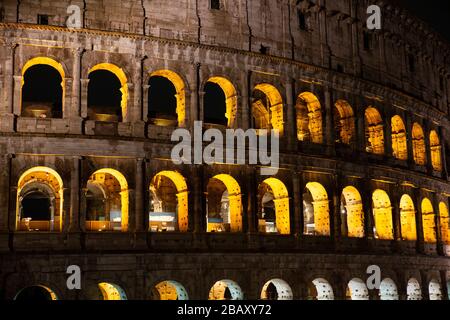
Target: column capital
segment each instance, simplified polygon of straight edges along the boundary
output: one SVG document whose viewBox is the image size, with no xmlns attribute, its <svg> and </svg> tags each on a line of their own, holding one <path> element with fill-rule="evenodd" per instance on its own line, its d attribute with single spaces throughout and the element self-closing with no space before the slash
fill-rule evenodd
<svg viewBox="0 0 450 320">
<path fill-rule="evenodd" d="M 81 47 L 75 47 L 77 48 L 72 48 L 72 52 L 75 57 L 80 58 L 83 54 L 85 52 L 85 48 Z"/>
</svg>

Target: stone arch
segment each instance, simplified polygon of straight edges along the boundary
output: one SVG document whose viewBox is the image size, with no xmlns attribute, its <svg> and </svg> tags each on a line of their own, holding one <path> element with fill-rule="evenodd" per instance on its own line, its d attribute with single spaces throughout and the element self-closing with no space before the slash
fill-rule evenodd
<svg viewBox="0 0 450 320">
<path fill-rule="evenodd" d="M 275 178 L 268 178 L 261 183 L 258 189 L 258 200 L 260 217 L 259 218 L 259 228 L 261 232 L 274 233 L 278 233 L 284 235 L 290 234 L 290 221 L 289 198 L 288 190 L 287 189 L 283 182 Z"/>
<path fill-rule="evenodd" d="M 431 202 L 428 198 L 424 198 L 422 201 L 421 207 L 422 217 L 423 231 L 424 241 L 427 243 L 436 243 L 437 239 L 436 238 L 436 230 L 435 215 L 433 206 Z"/>
<path fill-rule="evenodd" d="M 175 171 L 162 171 L 155 175 L 150 185 L 151 202 L 150 205 L 150 230 L 159 231 L 174 231 L 187 232 L 189 224 L 188 188 L 185 178 L 179 173 Z"/>
<path fill-rule="evenodd" d="M 16 214 L 16 229 L 20 231 L 32 231 L 36 230 L 41 231 L 62 231 L 63 195 L 63 181 L 59 174 L 54 169 L 39 166 L 26 170 L 20 177 L 18 182 Z M 51 219 L 47 221 L 41 221 L 37 220 L 33 221 L 32 217 L 24 217 L 23 214 L 24 214 L 22 204 L 25 195 L 34 191 L 32 190 L 43 191 L 48 196 L 48 200 L 50 203 Z"/>
<path fill-rule="evenodd" d="M 421 300 L 423 299 L 422 292 L 420 284 L 417 279 L 413 278 L 410 278 L 407 285 L 407 300 Z"/>
<path fill-rule="evenodd" d="M 379 190 L 375 190 L 372 196 L 373 208 L 374 223 L 375 229 L 374 233 L 376 238 L 383 240 L 394 240 L 393 227 L 393 223 L 392 208 L 390 199 L 388 194 L 383 190 L 377 189 Z"/>
<path fill-rule="evenodd" d="M 400 204 L 400 215 L 401 231 L 401 235 L 403 240 L 412 241 L 417 241 L 416 218 L 416 212 L 413 200 L 409 195 L 405 194 L 401 197 Z"/>
<path fill-rule="evenodd" d="M 356 134 L 355 131 L 355 120 L 354 113 L 353 109 L 347 101 L 343 100 L 337 100 L 334 106 L 334 122 L 335 128 L 336 142 L 348 145 L 354 144 Z"/>
<path fill-rule="evenodd" d="M 383 279 L 380 285 L 379 292 L 380 300 L 399 300 L 398 290 L 396 285 L 394 281 L 393 280 L 389 278 L 384 278 L 386 279 Z"/>
<path fill-rule="evenodd" d="M 128 97 L 129 93 L 127 76 L 123 70 L 119 67 L 113 64 L 109 63 L 100 63 L 91 68 L 88 72 L 88 76 L 91 76 L 94 72 L 99 71 L 105 71 L 110 73 L 118 79 L 120 83 L 120 88 L 119 88 L 121 96 L 120 102 L 121 116 L 118 120 L 128 119 Z M 102 115 L 98 117 L 94 114 L 91 118 L 102 121 L 106 120 L 110 120 L 111 118 Z M 88 86 L 92 86 L 91 80 Z M 89 97 L 89 91 L 88 94 Z"/>
<path fill-rule="evenodd" d="M 439 281 L 435 279 L 432 279 L 429 283 L 429 299 L 433 301 L 438 300 L 442 300 L 442 289 L 441 285 Z"/>
<path fill-rule="evenodd" d="M 25 117 L 48 118 L 62 118 L 65 105 L 65 72 L 62 64 L 51 58 L 47 57 L 36 57 L 27 61 L 22 68 L 21 97 L 20 110 L 20 114 Z M 31 89 L 28 85 L 27 80 L 28 75 L 33 76 L 30 73 L 34 71 L 44 73 L 51 78 L 41 79 L 43 75 L 35 74 L 36 79 L 33 80 L 39 82 L 32 84 L 37 86 L 44 85 L 51 85 L 56 86 L 55 91 L 52 91 L 47 88 L 44 90 L 38 90 L 41 97 L 31 97 Z M 44 101 L 27 101 L 32 98 L 40 98 L 37 100 L 46 100 Z M 48 69 L 39 71 L 39 68 L 43 69 L 43 67 Z M 55 101 L 47 101 L 50 99 Z"/>
<path fill-rule="evenodd" d="M 239 285 L 235 282 L 231 280 L 221 280 L 216 282 L 209 292 L 209 300 L 244 300 L 244 295 Z"/>
<path fill-rule="evenodd" d="M 184 81 L 179 74 L 175 72 L 170 70 L 162 69 L 163 70 L 158 70 L 151 73 L 149 79 L 149 84 L 152 77 L 160 77 L 168 80 L 173 86 L 176 92 L 174 96 L 176 107 L 175 109 L 177 118 L 177 123 L 179 127 L 185 127 L 187 119 L 186 116 L 186 98 L 185 85 Z M 152 102 L 150 98 L 151 89 L 150 87 L 149 94 L 148 104 L 149 109 Z"/>
<path fill-rule="evenodd" d="M 346 186 L 343 190 L 341 198 L 341 219 L 343 226 L 342 234 L 349 237 L 358 238 L 363 238 L 365 234 L 364 229 L 364 213 L 361 195 L 355 187 L 351 186 Z"/>
<path fill-rule="evenodd" d="M 317 97 L 313 93 L 309 92 L 304 92 L 299 95 L 297 99 L 296 107 L 297 119 L 297 136 L 299 141 L 308 141 L 319 144 L 323 143 L 323 125 L 321 105 Z"/>
<path fill-rule="evenodd" d="M 100 298 L 103 300 L 127 300 L 127 296 L 125 292 L 121 287 L 116 284 L 107 282 L 102 282 L 97 284 L 101 294 Z"/>
<path fill-rule="evenodd" d="M 109 168 L 105 168 L 96 171 L 91 175 L 86 185 L 87 189 L 86 195 L 86 229 L 92 231 L 103 230 L 128 232 L 129 212 L 129 190 L 127 181 L 124 175 L 120 172 L 114 169 Z M 88 215 L 92 212 L 88 202 L 89 185 L 93 185 L 101 186 L 107 196 L 103 213 L 99 211 L 92 215 L 95 219 L 89 216 Z M 101 220 L 98 216 L 104 217 Z"/>
<path fill-rule="evenodd" d="M 407 144 L 406 129 L 405 125 L 402 118 L 398 114 L 391 118 L 392 140 L 392 148 L 394 157 L 400 160 L 407 160 L 408 156 Z"/>
<path fill-rule="evenodd" d="M 48 301 L 55 301 L 59 299 L 56 294 L 53 290 L 46 286 L 42 285 L 35 285 L 28 287 L 24 288 L 19 291 L 14 298 L 15 301 L 27 301 L 31 302 Z"/>
<path fill-rule="evenodd" d="M 261 294 L 261 300 L 293 300 L 293 294 L 291 288 L 287 282 L 281 279 L 272 279 L 265 283 L 262 289 Z"/>
<path fill-rule="evenodd" d="M 352 278 L 354 279 L 350 280 L 347 286 L 346 295 L 347 300 L 369 300 L 369 293 L 368 289 L 366 285 L 361 279 L 357 278 Z"/>
<path fill-rule="evenodd" d="M 242 198 L 241 189 L 237 181 L 232 176 L 225 174 L 219 174 L 210 179 L 207 187 L 208 189 L 208 232 L 218 231 L 242 232 Z M 210 209 L 215 212 L 211 215 Z M 216 217 L 217 220 L 212 220 L 212 217 Z M 218 218 L 216 213 L 220 213 Z"/>
<path fill-rule="evenodd" d="M 383 155 L 385 151 L 384 142 L 384 130 L 383 121 L 381 115 L 377 109 L 373 107 L 368 107 L 365 112 L 365 122 L 366 144 L 366 150 L 367 152 L 379 155 Z"/>
<path fill-rule="evenodd" d="M 330 228 L 329 203 L 327 191 L 319 182 L 311 182 L 306 185 L 306 192 L 303 199 L 304 203 L 304 234 L 311 235 L 326 236 L 330 236 Z"/>
<path fill-rule="evenodd" d="M 427 161 L 426 150 L 425 137 L 423 129 L 421 125 L 417 123 L 415 123 L 414 122 L 412 131 L 413 153 L 415 163 L 422 166 L 426 165 Z"/>
<path fill-rule="evenodd" d="M 232 82 L 228 79 L 222 76 L 214 76 L 209 78 L 206 83 L 211 83 L 215 84 L 220 87 L 224 94 L 225 103 L 225 113 L 224 115 L 226 119 L 226 124 L 228 128 L 232 128 L 236 127 L 237 116 L 238 110 L 238 96 L 235 87 Z M 203 107 L 206 108 L 206 106 Z"/>
<path fill-rule="evenodd" d="M 309 287 L 308 299 L 315 300 L 334 300 L 334 294 L 333 289 L 329 282 L 326 280 L 322 278 L 317 278 L 312 281 Z"/>
<path fill-rule="evenodd" d="M 441 148 L 440 139 L 438 133 L 434 130 L 433 129 L 430 133 L 430 142 L 431 156 L 432 166 L 435 171 L 442 171 L 442 167 Z"/>
<path fill-rule="evenodd" d="M 443 202 L 440 202 L 439 207 L 440 222 L 441 232 L 441 238 L 443 243 L 447 245 L 450 245 L 450 218 L 448 209 L 447 205 Z"/>
<path fill-rule="evenodd" d="M 283 135 L 284 129 L 283 100 L 279 90 L 273 85 L 265 83 L 262 83 L 255 86 L 253 93 L 252 113 L 255 123 L 255 129 L 265 129 L 269 130 L 271 129 L 278 130 L 281 137 Z"/>
<path fill-rule="evenodd" d="M 188 294 L 186 290 L 183 285 L 176 281 L 172 280 L 167 280 L 158 283 L 153 287 L 151 295 L 152 295 L 152 300 L 189 300 Z"/>
</svg>

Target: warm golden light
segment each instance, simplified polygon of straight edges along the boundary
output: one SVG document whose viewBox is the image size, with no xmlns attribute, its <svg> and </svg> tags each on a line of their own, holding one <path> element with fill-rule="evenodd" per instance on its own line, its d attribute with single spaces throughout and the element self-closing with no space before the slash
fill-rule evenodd
<svg viewBox="0 0 450 320">
<path fill-rule="evenodd" d="M 350 145 L 354 141 L 355 137 L 355 122 L 354 113 L 352 108 L 348 102 L 344 100 L 338 100 L 335 104 L 335 124 L 336 138 L 339 143 Z"/>
<path fill-rule="evenodd" d="M 392 133 L 392 144 L 393 156 L 398 159 L 403 160 L 407 160 L 408 156 L 407 145 L 406 129 L 403 121 L 400 116 L 396 115 L 391 119 Z"/>
<path fill-rule="evenodd" d="M 209 300 L 243 300 L 243 294 L 241 289 L 237 283 L 231 280 L 222 280 L 217 282 L 216 282 L 209 292 Z"/>
<path fill-rule="evenodd" d="M 227 79 L 223 77 L 212 77 L 207 81 L 217 84 L 223 91 L 225 95 L 226 103 L 226 112 L 225 116 L 229 122 L 227 124 L 228 128 L 234 128 L 236 124 L 237 115 L 238 107 L 238 102 L 236 90 L 233 84 Z"/>
<path fill-rule="evenodd" d="M 313 93 L 307 92 L 299 94 L 296 105 L 297 113 L 297 136 L 300 141 L 310 141 L 314 143 L 323 143 L 323 130 L 321 105 L 317 97 Z"/>
<path fill-rule="evenodd" d="M 345 209 L 347 220 L 343 223 L 347 223 L 347 237 L 363 238 L 365 234 L 364 231 L 364 214 L 362 200 L 361 196 L 359 192 L 354 186 L 349 186 L 343 189 L 343 196 L 345 200 Z"/>
<path fill-rule="evenodd" d="M 417 240 L 416 221 L 416 212 L 412 198 L 406 194 L 401 197 L 400 204 L 400 212 L 401 228 L 402 240 L 413 241 Z"/>
<path fill-rule="evenodd" d="M 262 92 L 265 96 L 264 102 L 260 97 L 253 102 L 252 109 L 252 113 L 255 120 L 256 125 L 256 129 L 271 129 L 278 130 L 281 137 L 283 135 L 284 129 L 283 101 L 280 93 L 277 88 L 269 84 L 264 83 L 257 85 L 253 90 Z"/>
<path fill-rule="evenodd" d="M 366 148 L 368 152 L 380 155 L 384 154 L 385 150 L 384 149 L 384 142 L 383 121 L 381 116 L 377 109 L 372 107 L 366 108 L 365 115 L 366 141 Z"/>
<path fill-rule="evenodd" d="M 319 183 L 315 182 L 311 182 L 306 185 L 306 189 L 311 193 L 313 201 L 312 200 L 313 210 L 313 219 L 312 224 L 315 226 L 310 228 L 308 233 L 321 236 L 329 236 L 330 234 L 329 204 L 328 195 L 325 188 Z"/>
<path fill-rule="evenodd" d="M 394 240 L 393 225 L 392 208 L 390 199 L 388 195 L 385 191 L 379 189 L 374 192 L 372 197 L 373 203 L 373 211 L 375 230 L 374 234 L 376 238 L 384 240 Z"/>
<path fill-rule="evenodd" d="M 422 128 L 418 123 L 414 123 L 413 128 L 412 134 L 413 144 L 413 150 L 414 160 L 417 165 L 421 165 L 422 166 L 426 165 L 427 159 L 426 153 L 425 136 Z"/>
<path fill-rule="evenodd" d="M 447 245 L 450 245 L 450 218 L 448 209 L 447 205 L 443 202 L 442 201 L 439 205 L 440 222 L 441 232 L 441 238 L 443 243 Z"/>
<path fill-rule="evenodd" d="M 432 165 L 434 170 L 437 171 L 442 171 L 442 166 L 441 149 L 440 140 L 439 136 L 436 131 L 432 130 L 430 134 L 430 139 L 431 157 Z"/>
<path fill-rule="evenodd" d="M 423 229 L 424 241 L 427 243 L 436 243 L 437 239 L 436 238 L 436 232 L 435 215 L 431 201 L 427 198 L 424 198 L 422 202 L 422 217 Z"/>
<path fill-rule="evenodd" d="M 154 298 L 165 301 L 170 300 L 188 300 L 188 295 L 184 287 L 179 283 L 175 281 L 171 280 L 169 281 L 165 281 L 161 282 L 155 286 Z"/>
<path fill-rule="evenodd" d="M 288 191 L 284 183 L 279 180 L 275 178 L 268 178 L 260 185 L 259 189 L 261 190 L 265 188 L 269 189 L 273 195 L 273 199 L 275 212 L 275 221 L 277 230 L 279 234 L 285 235 L 290 234 L 290 221 L 289 198 Z"/>
<path fill-rule="evenodd" d="M 105 300 L 127 300 L 126 294 L 125 293 L 122 288 L 114 284 L 103 282 L 98 284 L 98 286 L 102 295 L 104 301 Z"/>
</svg>

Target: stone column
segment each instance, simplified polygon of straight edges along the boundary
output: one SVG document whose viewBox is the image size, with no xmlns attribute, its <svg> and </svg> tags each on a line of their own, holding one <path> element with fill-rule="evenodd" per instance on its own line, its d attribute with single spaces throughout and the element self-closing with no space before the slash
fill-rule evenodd
<svg viewBox="0 0 450 320">
<path fill-rule="evenodd" d="M 70 114 L 70 118 L 76 118 L 81 116 L 81 87 L 80 83 L 81 77 L 81 65 L 82 57 L 84 50 L 83 48 L 77 48 L 72 50 L 73 54 L 73 74 L 72 79 L 73 77 L 72 90 L 72 106 Z"/>
<path fill-rule="evenodd" d="M 193 166 L 193 183 L 192 185 L 194 189 L 193 191 L 194 205 L 193 203 L 194 212 L 193 216 L 194 220 L 194 232 L 197 233 L 205 232 L 207 228 L 204 228 L 205 213 L 203 210 L 203 204 L 205 196 L 204 192 L 203 169 L 201 166 Z"/>
<path fill-rule="evenodd" d="M 385 152 L 385 156 L 389 158 L 390 157 L 394 157 L 393 153 L 392 142 L 392 114 L 389 109 L 385 114 L 384 124 L 385 126 L 384 131 L 385 139 L 384 137 L 385 145 L 385 149 L 384 147 Z M 389 105 L 391 105 L 390 102 Z"/>
<path fill-rule="evenodd" d="M 356 143 L 358 151 L 363 152 L 367 151 L 366 150 L 366 144 L 365 123 L 365 108 L 362 106 L 357 106 L 356 111 Z"/>
<path fill-rule="evenodd" d="M 408 153 L 407 151 L 408 157 L 408 165 L 412 167 L 415 163 L 414 159 L 413 140 L 413 133 L 412 135 L 413 127 L 412 114 L 408 113 L 406 115 L 406 125 L 407 143 Z"/>
<path fill-rule="evenodd" d="M 428 121 L 425 121 L 424 126 L 424 136 L 426 153 L 427 165 L 426 163 L 427 170 L 429 174 L 432 174 L 434 170 L 432 164 L 431 151 L 430 138 L 430 134 L 431 130 Z"/>
<path fill-rule="evenodd" d="M 246 189 L 247 193 L 247 201 L 246 212 L 248 224 L 247 231 L 249 233 L 257 233 L 257 218 L 256 220 L 257 212 L 257 204 L 256 200 L 257 196 L 256 175 L 256 168 L 250 165 L 247 169 Z"/>
<path fill-rule="evenodd" d="M 81 177 L 80 170 L 80 165 L 81 157 L 73 157 L 73 169 L 71 173 L 70 198 L 70 219 L 68 232 L 80 232 L 80 181 Z"/>
<path fill-rule="evenodd" d="M 334 137 L 335 129 L 334 131 L 333 116 L 333 110 L 331 92 L 328 86 L 327 88 L 326 86 L 324 94 L 325 98 L 325 125 L 323 129 L 323 131 L 325 135 L 325 144 L 330 146 L 335 144 L 334 143 L 335 139 Z"/>
<path fill-rule="evenodd" d="M 365 234 L 367 239 L 374 239 L 374 232 L 373 203 L 372 198 L 371 179 L 369 178 L 365 178 L 364 180 L 362 194 L 361 194 L 363 201 L 364 207 Z"/>
<path fill-rule="evenodd" d="M 22 99 L 21 95 L 22 91 L 23 75 L 14 75 L 13 78 L 14 78 L 14 82 L 13 105 L 13 111 L 14 115 L 19 116 L 20 116 L 21 112 L 21 107 Z"/>
<path fill-rule="evenodd" d="M 448 176 L 448 172 L 446 158 L 446 142 L 448 138 L 449 137 L 445 134 L 448 132 L 443 126 L 439 127 L 439 131 L 438 133 L 440 138 L 441 150 L 442 173 L 443 177 L 443 178 L 447 180 Z"/>
<path fill-rule="evenodd" d="M 190 125 L 190 127 L 193 127 L 194 121 L 198 121 L 199 119 L 199 99 L 198 95 L 199 95 L 198 91 L 199 77 L 199 70 L 201 65 L 198 63 L 192 62 L 192 66 L 190 74 L 190 78 L 191 98 L 191 104 L 190 106 L 191 110 L 190 115 L 191 113 L 191 119 L 189 119 Z"/>
<path fill-rule="evenodd" d="M 417 243 L 417 249 L 419 253 L 423 253 L 424 251 L 424 245 L 423 224 L 422 216 L 421 201 L 421 192 L 419 188 L 415 188 L 417 189 L 414 189 L 414 196 L 413 198 L 414 204 L 416 211 L 416 221 Z"/>
<path fill-rule="evenodd" d="M 81 84 L 81 117 L 85 119 L 88 117 L 88 93 L 89 79 L 82 79 L 80 80 Z"/>
<path fill-rule="evenodd" d="M 146 122 L 148 119 L 148 115 L 149 93 L 150 85 L 146 84 L 142 86 L 142 98 L 143 102 L 142 115 L 142 121 Z"/>
<path fill-rule="evenodd" d="M 135 215 L 136 221 L 135 232 L 142 232 L 145 230 L 144 223 L 144 198 L 143 194 L 144 190 L 144 181 L 145 177 L 143 164 L 145 159 L 138 158 L 136 162 L 136 182 L 135 203 L 136 201 L 135 208 Z"/>
<path fill-rule="evenodd" d="M 294 206 L 294 210 L 293 223 L 291 224 L 292 234 L 299 235 L 303 234 L 302 233 L 300 217 L 303 215 L 302 208 L 302 195 L 301 193 L 302 175 L 297 172 L 294 172 L 293 177 L 293 192 Z"/>
<path fill-rule="evenodd" d="M 4 232 L 8 232 L 8 210 L 9 202 L 10 176 L 11 161 L 12 155 L 6 154 L 0 158 L 1 162 L 0 163 L 1 167 L 0 172 L 0 206 L 2 209 L 0 212 L 0 233 Z"/>
<path fill-rule="evenodd" d="M 342 225 L 343 221 L 341 221 L 341 194 L 343 189 L 342 184 L 342 176 L 339 174 L 335 174 L 335 181 L 333 196 L 333 206 L 334 210 L 330 210 L 330 222 L 331 235 L 333 238 L 333 230 L 334 232 L 334 239 L 338 239 L 342 237 Z M 331 227 L 334 225 L 334 228 Z"/>
<path fill-rule="evenodd" d="M 391 196 L 392 212 L 393 227 L 393 231 L 394 239 L 398 241 L 402 240 L 401 222 L 400 209 L 400 202 L 401 194 L 399 193 L 400 187 L 397 183 L 396 185 Z"/>
<path fill-rule="evenodd" d="M 244 74 L 241 84 L 241 100 L 240 98 L 241 106 L 241 126 L 240 126 L 243 130 L 247 130 L 251 127 L 250 122 L 251 117 L 249 103 L 249 96 L 252 94 L 249 92 L 248 77 L 249 77 L 247 73 Z"/>
<path fill-rule="evenodd" d="M 13 114 L 14 84 L 14 74 L 15 70 L 14 66 L 15 62 L 15 52 L 18 44 L 14 42 L 7 42 L 8 54 L 8 58 L 5 64 L 5 107 L 2 111 L 2 113 Z"/>
<path fill-rule="evenodd" d="M 134 111 L 135 109 L 134 115 L 132 119 L 136 122 L 140 122 L 144 121 L 144 114 L 143 110 L 145 106 L 143 103 L 143 76 L 144 62 L 148 56 L 136 55 L 135 60 L 136 58 L 135 65 L 136 67 L 134 81 L 135 86 L 134 95 Z"/>
<path fill-rule="evenodd" d="M 284 123 L 285 131 L 285 135 L 287 138 L 287 142 L 290 150 L 295 150 L 296 143 L 296 113 L 295 109 L 293 91 L 294 93 L 294 85 L 292 79 L 288 78 L 289 79 L 285 79 L 284 84 L 286 88 L 286 106 L 285 104 L 286 111 L 285 113 L 287 117 Z"/>
</svg>

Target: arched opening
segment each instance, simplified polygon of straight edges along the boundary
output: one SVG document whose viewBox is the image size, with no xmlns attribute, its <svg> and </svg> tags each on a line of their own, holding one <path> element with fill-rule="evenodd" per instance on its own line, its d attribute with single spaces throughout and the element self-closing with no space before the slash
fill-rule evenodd
<svg viewBox="0 0 450 320">
<path fill-rule="evenodd" d="M 101 169 L 91 175 L 87 183 L 85 196 L 86 198 L 86 230 L 91 231 L 120 231 L 124 232 L 128 231 L 128 205 L 129 201 L 128 190 L 128 184 L 124 176 L 116 170 L 112 169 Z"/>
<path fill-rule="evenodd" d="M 296 107 L 297 117 L 297 132 L 298 140 L 300 141 L 317 143 L 319 144 L 323 143 L 323 131 L 322 116 L 321 105 L 317 97 L 313 94 L 309 92 L 305 92 L 300 94 L 297 99 Z"/>
<path fill-rule="evenodd" d="M 348 284 L 346 292 L 346 299 L 349 300 L 369 300 L 369 294 L 368 289 L 366 285 L 362 280 L 358 278 L 353 278 Z"/>
<path fill-rule="evenodd" d="M 313 280 L 308 289 L 308 300 L 334 300 L 334 296 L 333 289 L 327 280 L 320 278 Z"/>
<path fill-rule="evenodd" d="M 222 77 L 211 77 L 207 82 L 204 88 L 204 119 L 205 123 L 215 124 L 225 126 L 229 128 L 234 128 L 236 124 L 237 112 L 237 95 L 235 87 L 229 80 Z"/>
<path fill-rule="evenodd" d="M 406 129 L 403 121 L 400 116 L 396 115 L 391 119 L 392 139 L 392 148 L 394 157 L 400 160 L 407 160 L 408 156 L 407 145 Z"/>
<path fill-rule="evenodd" d="M 102 300 L 127 300 L 127 297 L 124 290 L 119 286 L 115 284 L 103 282 L 98 284 L 98 289 L 99 287 L 101 295 L 100 298 Z"/>
<path fill-rule="evenodd" d="M 45 286 L 39 285 L 31 286 L 23 289 L 15 296 L 14 301 L 34 302 L 54 301 L 59 299 L 58 298 L 54 291 L 49 288 Z"/>
<path fill-rule="evenodd" d="M 22 231 L 62 231 L 62 224 L 63 186 L 62 180 L 58 173 L 52 169 L 44 167 L 35 167 L 23 173 L 18 182 L 17 199 L 17 230 Z"/>
<path fill-rule="evenodd" d="M 429 284 L 429 299 L 433 301 L 440 300 L 442 300 L 442 294 L 441 285 L 439 281 L 435 279 L 432 279 Z"/>
<path fill-rule="evenodd" d="M 401 197 L 400 204 L 400 214 L 401 230 L 402 240 L 411 241 L 417 241 L 416 220 L 416 212 L 412 198 L 406 194 Z"/>
<path fill-rule="evenodd" d="M 413 144 L 413 150 L 414 160 L 417 165 L 421 165 L 422 166 L 426 165 L 427 159 L 426 154 L 426 150 L 425 137 L 424 132 L 422 128 L 418 123 L 414 123 L 413 126 L 412 134 Z"/>
<path fill-rule="evenodd" d="M 241 188 L 235 179 L 229 175 L 221 174 L 210 179 L 207 188 L 207 232 L 242 232 L 242 209 Z"/>
<path fill-rule="evenodd" d="M 311 182 L 306 185 L 305 193 L 303 195 L 303 204 L 304 226 L 304 235 L 325 236 L 329 236 L 330 234 L 329 202 L 327 193 L 324 187 L 319 183 L 315 182 Z"/>
<path fill-rule="evenodd" d="M 341 203 L 340 207 L 342 228 L 341 229 L 341 234 L 348 237 L 355 238 L 363 238 L 365 234 L 364 229 L 364 214 L 362 200 L 361 196 L 359 192 L 356 188 L 352 186 L 347 186 L 343 191 L 341 197 Z"/>
<path fill-rule="evenodd" d="M 441 232 L 441 239 L 444 244 L 449 245 L 450 245 L 450 218 L 448 209 L 447 205 L 443 202 L 442 201 L 439 205 L 440 222 Z"/>
<path fill-rule="evenodd" d="M 397 287 L 395 283 L 392 279 L 388 278 L 387 278 L 382 281 L 380 285 L 379 292 L 380 300 L 399 300 L 399 297 Z"/>
<path fill-rule="evenodd" d="M 127 112 L 128 87 L 127 83 L 127 79 L 123 70 L 116 66 L 108 63 L 104 63 L 94 66 L 89 72 L 88 99 L 88 119 L 91 120 L 109 122 L 120 122 L 126 118 Z"/>
<path fill-rule="evenodd" d="M 268 178 L 258 187 L 258 226 L 259 232 L 266 233 L 276 233 L 284 235 L 290 234 L 290 223 L 289 200 L 288 190 L 284 184 L 280 180 L 273 178 Z"/>
<path fill-rule="evenodd" d="M 334 122 L 336 141 L 338 143 L 349 145 L 353 144 L 356 136 L 355 131 L 355 122 L 354 113 L 352 108 L 348 102 L 344 100 L 338 100 L 334 106 Z"/>
<path fill-rule="evenodd" d="M 424 198 L 422 202 L 421 209 L 422 207 L 422 219 L 423 229 L 424 241 L 427 243 L 436 243 L 437 239 L 436 238 L 436 230 L 435 215 L 432 203 L 431 202 L 428 198 Z"/>
<path fill-rule="evenodd" d="M 381 190 L 376 190 L 373 194 L 372 199 L 373 205 L 374 227 L 374 235 L 376 239 L 387 240 L 394 240 L 393 225 L 392 208 L 390 199 L 388 195 L 385 191 Z"/>
<path fill-rule="evenodd" d="M 430 134 L 430 140 L 431 156 L 432 166 L 435 171 L 442 171 L 442 165 L 441 150 L 440 139 L 436 131 L 432 130 Z"/>
<path fill-rule="evenodd" d="M 243 300 L 244 298 L 243 292 L 237 283 L 231 280 L 222 280 L 217 282 L 216 282 L 209 292 L 209 300 Z"/>
<path fill-rule="evenodd" d="M 292 300 L 293 298 L 292 290 L 288 283 L 281 279 L 272 279 L 266 283 L 263 287 L 261 294 L 261 300 Z"/>
<path fill-rule="evenodd" d="M 186 290 L 181 284 L 176 281 L 170 280 L 158 283 L 152 290 L 151 295 L 151 300 L 188 300 L 189 298 Z"/>
<path fill-rule="evenodd" d="M 419 283 L 415 278 L 411 278 L 408 282 L 407 287 L 407 300 L 423 300 L 421 287 Z"/>
<path fill-rule="evenodd" d="M 370 153 L 381 155 L 385 153 L 384 146 L 384 142 L 383 121 L 381 116 L 377 109 L 372 107 L 368 107 L 365 112 L 365 122 L 366 144 L 366 151 Z"/>
<path fill-rule="evenodd" d="M 150 201 L 149 224 L 150 231 L 155 232 L 188 232 L 188 187 L 185 179 L 180 173 L 173 171 L 164 171 L 157 174 L 152 180 L 150 187 Z"/>
<path fill-rule="evenodd" d="M 23 69 L 22 94 L 22 98 L 21 116 L 25 117 L 42 118 L 62 118 L 63 113 L 64 81 L 64 75 L 63 70 L 60 64 L 48 58 L 37 58 L 38 60 L 31 60 Z M 58 68 L 54 67 L 56 63 Z"/>
<path fill-rule="evenodd" d="M 255 129 L 268 130 L 274 129 L 279 131 L 280 136 L 282 136 L 284 131 L 283 103 L 281 95 L 277 88 L 269 84 L 260 84 L 255 87 L 253 92 L 252 113 Z"/>
</svg>

